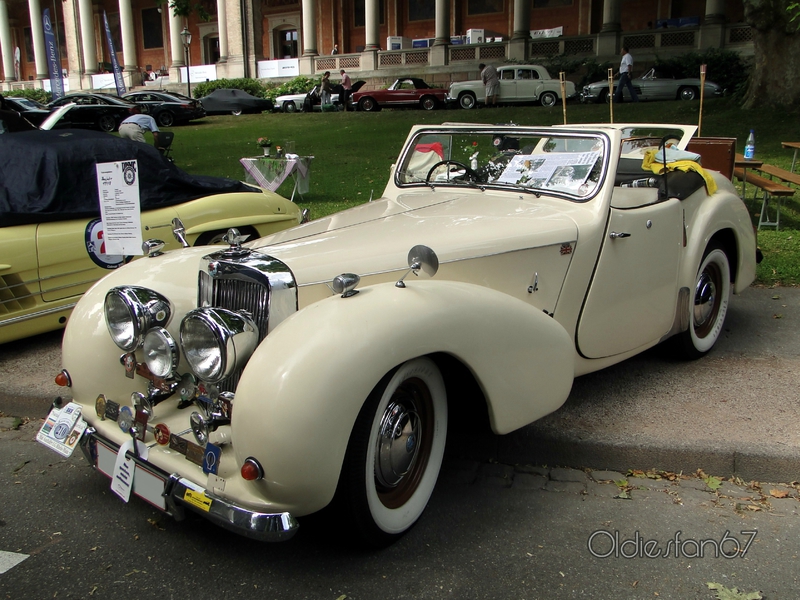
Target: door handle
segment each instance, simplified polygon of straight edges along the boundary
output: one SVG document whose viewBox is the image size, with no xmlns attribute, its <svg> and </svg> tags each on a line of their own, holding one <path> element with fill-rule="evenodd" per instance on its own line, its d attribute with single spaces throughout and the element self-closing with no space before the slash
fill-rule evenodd
<svg viewBox="0 0 800 600">
<path fill-rule="evenodd" d="M 631 234 L 630 233 L 620 232 L 616 232 L 612 231 L 611 233 L 610 231 L 609 237 L 613 239 L 623 238 L 627 238 L 631 236 Z"/>
</svg>

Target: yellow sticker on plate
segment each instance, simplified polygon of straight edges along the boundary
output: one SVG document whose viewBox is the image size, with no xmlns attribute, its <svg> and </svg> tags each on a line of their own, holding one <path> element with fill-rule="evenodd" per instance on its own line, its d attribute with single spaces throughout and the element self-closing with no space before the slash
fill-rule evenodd
<svg viewBox="0 0 800 600">
<path fill-rule="evenodd" d="M 212 503 L 212 499 L 206 496 L 204 492 L 196 491 L 191 489 L 187 489 L 183 498 L 185 502 L 206 512 L 209 511 Z"/>
</svg>

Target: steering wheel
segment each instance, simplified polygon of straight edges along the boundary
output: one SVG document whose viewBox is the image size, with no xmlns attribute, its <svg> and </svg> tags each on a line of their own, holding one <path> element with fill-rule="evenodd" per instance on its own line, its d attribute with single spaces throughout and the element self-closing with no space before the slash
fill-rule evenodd
<svg viewBox="0 0 800 600">
<path fill-rule="evenodd" d="M 426 183 L 429 183 L 432 175 L 436 169 L 443 165 L 454 165 L 460 168 L 463 168 L 465 172 L 463 176 L 459 174 L 459 177 L 466 176 L 467 180 L 477 183 L 481 183 L 481 177 L 477 172 L 466 165 L 460 162 L 452 160 L 442 160 L 433 165 L 429 171 L 426 178 Z M 448 168 L 447 172 L 448 176 L 447 181 L 450 181 L 450 171 Z"/>
</svg>

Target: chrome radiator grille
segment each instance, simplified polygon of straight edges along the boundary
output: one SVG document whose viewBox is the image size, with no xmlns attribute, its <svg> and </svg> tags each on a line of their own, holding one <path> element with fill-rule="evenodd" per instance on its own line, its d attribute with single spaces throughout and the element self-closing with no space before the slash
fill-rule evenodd
<svg viewBox="0 0 800 600">
<path fill-rule="evenodd" d="M 214 307 L 237 311 L 246 311 L 258 327 L 260 343 L 274 327 L 297 310 L 297 291 L 295 279 L 288 267 L 281 261 L 256 252 L 227 250 L 204 257 L 204 264 L 199 274 L 198 289 L 198 307 Z M 234 392 L 242 372 L 238 371 L 218 384 L 219 390 Z"/>
</svg>

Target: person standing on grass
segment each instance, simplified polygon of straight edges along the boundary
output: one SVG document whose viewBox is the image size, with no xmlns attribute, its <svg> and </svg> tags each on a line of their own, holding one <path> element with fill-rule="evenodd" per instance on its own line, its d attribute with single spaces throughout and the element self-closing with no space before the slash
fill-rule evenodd
<svg viewBox="0 0 800 600">
<path fill-rule="evenodd" d="M 633 58 L 627 47 L 623 46 L 621 50 L 622 57 L 619 71 L 620 79 L 614 97 L 614 103 L 623 103 L 623 88 L 627 86 L 633 102 L 639 102 L 637 94 L 631 81 L 633 65 Z"/>
<path fill-rule="evenodd" d="M 330 72 L 326 71 L 321 80 L 320 91 L 321 105 L 331 104 L 331 93 Z"/>
<path fill-rule="evenodd" d="M 497 105 L 497 98 L 499 90 L 499 79 L 497 71 L 494 66 L 481 63 L 479 67 L 481 70 L 481 78 L 485 88 L 485 102 L 487 107 L 491 106 L 496 107 Z"/>
<path fill-rule="evenodd" d="M 342 78 L 341 81 L 341 85 L 343 89 L 343 96 L 340 100 L 341 105 L 344 106 L 345 110 L 347 109 L 348 103 L 349 98 L 352 92 L 352 84 L 351 79 L 344 69 L 340 69 L 340 74 Z"/>
<path fill-rule="evenodd" d="M 119 131 L 120 137 L 125 138 L 144 143 L 146 143 L 144 136 L 144 131 L 150 131 L 153 135 L 155 148 L 159 148 L 159 130 L 155 120 L 152 116 L 145 114 L 135 114 L 123 120 L 119 127 Z"/>
</svg>

